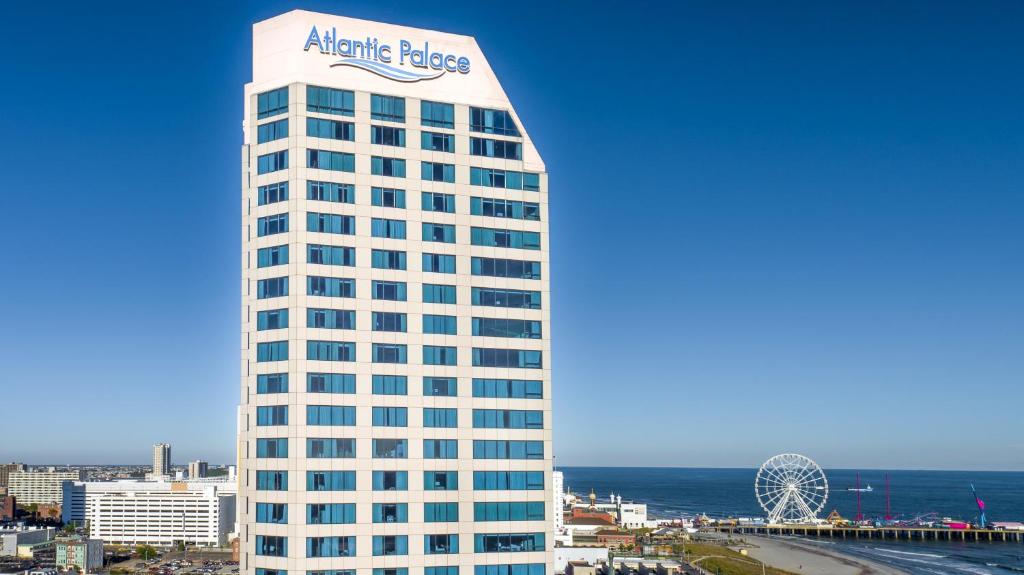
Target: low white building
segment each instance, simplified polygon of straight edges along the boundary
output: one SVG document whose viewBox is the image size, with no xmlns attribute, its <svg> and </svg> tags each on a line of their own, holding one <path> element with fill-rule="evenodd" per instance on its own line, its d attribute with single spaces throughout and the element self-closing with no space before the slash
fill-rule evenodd
<svg viewBox="0 0 1024 575">
<path fill-rule="evenodd" d="M 27 527 L 22 525 L 18 525 L 13 527 L 0 528 L 0 556 L 18 556 L 18 545 L 32 545 L 49 541 L 54 539 L 56 530 L 52 527 L 46 528 Z"/>
<path fill-rule="evenodd" d="M 207 546 L 220 546 L 228 543 L 228 534 L 234 530 L 237 488 L 237 482 L 231 478 L 182 481 L 150 481 L 68 482 L 64 488 L 63 521 L 87 523 L 90 537 L 101 539 L 108 544 L 171 546 L 180 542 L 190 545 Z"/>
<path fill-rule="evenodd" d="M 18 505 L 24 506 L 32 504 L 47 504 L 62 503 L 62 484 L 66 481 L 79 481 L 83 479 L 85 473 L 80 470 L 68 470 L 58 471 L 52 468 L 45 471 L 16 471 L 10 472 L 8 480 L 8 494 L 15 497 Z"/>
</svg>

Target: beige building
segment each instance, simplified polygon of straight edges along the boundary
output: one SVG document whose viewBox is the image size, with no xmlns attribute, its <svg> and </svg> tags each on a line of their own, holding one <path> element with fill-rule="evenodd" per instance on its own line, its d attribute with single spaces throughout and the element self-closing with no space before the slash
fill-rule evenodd
<svg viewBox="0 0 1024 575">
<path fill-rule="evenodd" d="M 153 455 L 152 476 L 169 476 L 171 473 L 171 446 L 166 443 L 158 443 L 153 445 Z"/>
<path fill-rule="evenodd" d="M 261 575 L 354 569 L 358 575 L 446 575 L 505 572 L 513 564 L 526 575 L 552 573 L 553 552 L 548 191 L 546 167 L 473 37 L 292 10 L 253 27 L 253 78 L 245 88 L 242 160 L 241 406 L 239 415 L 241 572 Z"/>
<path fill-rule="evenodd" d="M 193 461 L 188 464 L 188 475 L 189 479 L 198 479 L 207 477 L 208 473 L 208 463 L 204 461 L 199 460 Z"/>
<path fill-rule="evenodd" d="M 23 506 L 34 504 L 61 504 L 63 495 L 62 484 L 66 481 L 78 481 L 83 479 L 85 473 L 79 470 L 61 471 L 52 469 L 44 471 L 14 471 L 9 474 L 9 495 L 14 496 L 18 505 Z"/>
</svg>

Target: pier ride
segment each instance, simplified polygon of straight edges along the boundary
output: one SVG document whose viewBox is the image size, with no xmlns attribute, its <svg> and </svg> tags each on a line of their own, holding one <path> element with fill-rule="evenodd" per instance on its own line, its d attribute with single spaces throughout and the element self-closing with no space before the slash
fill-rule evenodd
<svg viewBox="0 0 1024 575">
<path fill-rule="evenodd" d="M 812 460 L 800 454 L 787 453 L 774 456 L 766 461 L 760 468 L 755 479 L 755 493 L 760 506 L 765 511 L 769 524 L 814 524 L 820 521 L 817 516 L 823 508 L 828 497 L 828 482 L 822 469 Z"/>
</svg>

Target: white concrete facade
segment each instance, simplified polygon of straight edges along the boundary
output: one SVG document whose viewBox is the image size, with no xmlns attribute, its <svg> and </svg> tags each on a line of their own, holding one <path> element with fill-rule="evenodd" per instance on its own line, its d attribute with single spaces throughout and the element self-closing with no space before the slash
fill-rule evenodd
<svg viewBox="0 0 1024 575">
<path fill-rule="evenodd" d="M 178 542 L 200 546 L 221 546 L 228 543 L 228 534 L 234 530 L 237 486 L 235 480 L 210 480 L 184 481 L 152 481 L 67 482 L 64 489 L 63 522 L 87 523 L 90 537 L 101 539 L 107 544 L 170 546 Z"/>
<path fill-rule="evenodd" d="M 242 272 L 241 407 L 239 415 L 239 517 L 242 574 L 303 574 L 310 571 L 353 570 L 359 575 L 443 575 L 437 568 L 456 568 L 458 575 L 472 575 L 475 566 L 527 564 L 553 574 L 553 542 L 548 213 L 546 168 L 474 38 L 302 11 L 292 11 L 253 26 L 253 81 L 245 86 L 244 144 L 242 151 Z M 343 57 L 305 48 L 313 27 L 351 40 L 373 38 L 393 48 L 391 66 L 409 73 L 435 72 L 399 63 L 400 42 L 467 58 L 469 72 L 448 71 L 435 78 L 411 82 L 397 81 L 351 65 L 336 65 Z M 514 521 L 475 521 L 475 502 L 543 502 L 544 516 Z M 543 423 L 527 429 L 474 428 L 474 409 L 540 411 Z M 541 381 L 540 398 L 474 397 L 474 378 Z M 473 317 L 539 321 L 540 338 L 473 336 Z M 470 185 L 471 166 L 539 175 L 537 191 Z M 474 459 L 475 440 L 541 442 L 543 454 L 529 459 Z M 539 233 L 539 250 L 471 245 L 472 227 Z M 539 473 L 544 489 L 474 490 L 474 471 Z M 540 309 L 472 305 L 474 288 L 520 290 L 540 293 Z M 353 92 L 353 115 L 333 115 L 307 110 L 307 85 Z M 538 221 L 470 214 L 472 197 L 538 204 Z M 483 276 L 471 273 L 473 257 L 537 262 L 539 278 Z M 475 553 L 477 534 L 541 534 L 543 549 Z M 474 349 L 528 350 L 541 352 L 540 367 L 474 366 Z M 470 130 L 470 107 L 509 112 L 519 136 L 487 134 Z M 355 489 L 323 492 L 307 491 L 307 471 L 354 471 Z M 355 504 L 353 523 L 307 525 L 308 504 Z M 307 426 L 307 405 L 354 407 L 354 425 Z M 308 328 L 307 308 L 354 310 L 354 329 Z M 308 458 L 308 438 L 354 439 L 354 458 Z M 355 217 L 354 234 L 332 234 L 307 231 L 307 212 Z M 309 393 L 308 373 L 354 375 L 355 393 Z M 354 297 L 308 296 L 307 275 L 353 280 Z M 307 200 L 307 181 L 354 185 L 354 203 Z M 355 265 L 308 263 L 307 244 L 354 247 Z M 319 537 L 354 537 L 354 552 L 347 556 L 308 557 L 309 539 Z M 472 136 L 522 145 L 521 160 L 469 154 Z M 353 141 L 308 136 L 307 117 L 354 123 Z M 354 343 L 354 356 L 343 362 L 308 359 L 307 341 Z M 355 156 L 352 172 L 309 168 L 307 150 L 326 150 Z M 404 98 L 405 121 L 382 121 L 371 118 L 372 94 Z M 421 100 L 454 105 L 452 128 L 422 125 Z M 258 119 L 259 95 L 287 86 L 287 112 Z M 372 237 L 371 222 L 374 217 L 405 221 L 405 239 Z M 373 490 L 374 471 L 407 472 L 407 490 Z M 371 205 L 371 188 L 405 190 L 405 209 Z M 406 426 L 372 426 L 374 407 L 406 408 Z M 373 249 L 405 252 L 406 269 L 379 269 L 371 265 Z M 371 126 L 404 128 L 405 146 L 371 144 Z M 407 504 L 407 520 L 394 523 L 374 522 L 374 504 Z M 421 235 L 422 222 L 455 226 L 455 243 L 428 242 Z M 454 165 L 454 182 L 421 180 L 421 161 Z M 374 375 L 406 377 L 407 394 L 373 394 Z M 446 490 L 423 489 L 425 471 L 455 472 L 459 488 Z M 405 161 L 406 177 L 374 175 L 371 157 L 397 158 Z M 405 345 L 406 363 L 373 362 L 373 344 Z M 424 426 L 424 408 L 456 409 L 457 427 Z M 406 440 L 405 458 L 374 458 L 374 439 Z M 421 210 L 423 191 L 454 196 L 454 213 Z M 424 377 L 455 378 L 458 392 L 448 397 L 424 394 Z M 257 471 L 287 471 L 288 490 L 257 490 Z M 372 298 L 374 280 L 405 283 L 405 301 Z M 456 503 L 458 520 L 427 523 L 425 503 Z M 454 136 L 454 153 L 422 149 L 422 130 Z M 424 440 L 456 440 L 457 458 L 425 458 Z M 375 331 L 373 312 L 406 314 L 406 331 Z M 454 255 L 455 273 L 424 272 L 421 254 Z M 455 365 L 424 365 L 424 345 L 455 348 Z M 424 314 L 454 316 L 456 334 L 424 333 Z M 259 218 L 288 213 L 288 232 L 258 237 Z M 459 552 L 427 553 L 426 535 L 457 535 Z M 407 553 L 374 555 L 375 537 L 407 537 Z M 258 267 L 259 249 L 287 244 L 288 264 Z M 257 504 L 287 504 L 286 523 L 257 522 Z M 259 311 L 288 309 L 287 328 L 259 330 Z M 287 405 L 287 425 L 258 425 L 258 408 Z M 287 438 L 287 457 L 257 457 L 259 439 Z M 424 284 L 454 286 L 455 303 L 424 302 Z M 259 144 L 257 127 L 287 118 L 287 137 Z M 287 392 L 259 393 L 258 375 L 288 374 Z M 287 276 L 287 296 L 259 298 L 259 281 Z M 259 361 L 259 343 L 287 341 L 287 360 Z M 287 201 L 259 205 L 260 186 L 288 183 Z M 287 168 L 259 174 L 259 157 L 287 150 Z M 256 543 L 271 537 L 287 537 L 287 552 L 268 556 Z"/>
<path fill-rule="evenodd" d="M 45 471 L 14 471 L 9 474 L 8 494 L 15 497 L 18 505 L 23 506 L 33 504 L 46 504 L 61 503 L 63 497 L 62 484 L 66 481 L 77 481 L 83 479 L 83 472 L 79 470 L 65 471 L 49 470 Z"/>
</svg>

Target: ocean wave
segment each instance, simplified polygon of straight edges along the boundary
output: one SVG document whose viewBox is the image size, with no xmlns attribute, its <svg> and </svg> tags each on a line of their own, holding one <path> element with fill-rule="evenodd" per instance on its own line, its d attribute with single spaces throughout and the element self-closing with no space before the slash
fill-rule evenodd
<svg viewBox="0 0 1024 575">
<path fill-rule="evenodd" d="M 879 548 L 875 547 L 874 550 L 892 553 L 902 555 L 919 556 L 923 557 L 936 558 L 941 559 L 949 557 L 944 555 L 925 553 L 919 553 L 903 551 L 899 551 L 886 548 Z"/>
</svg>

